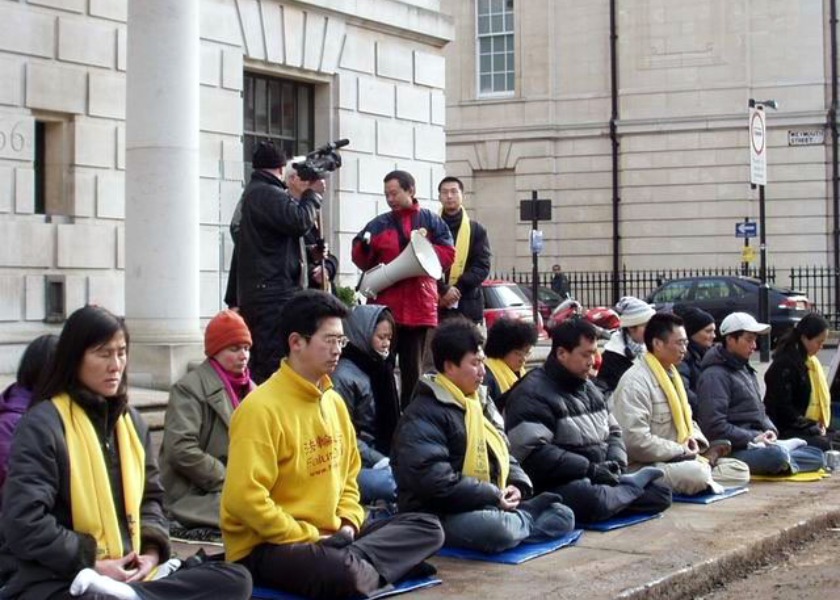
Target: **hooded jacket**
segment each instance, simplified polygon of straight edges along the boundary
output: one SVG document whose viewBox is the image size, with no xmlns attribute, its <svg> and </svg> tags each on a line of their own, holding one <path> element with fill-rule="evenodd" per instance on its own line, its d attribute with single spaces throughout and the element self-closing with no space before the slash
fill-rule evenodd
<svg viewBox="0 0 840 600">
<path fill-rule="evenodd" d="M 374 351 L 371 342 L 378 320 L 386 307 L 379 305 L 363 305 L 355 307 L 344 323 L 344 330 L 350 344 L 344 351 L 336 369 L 331 375 L 334 389 L 344 400 L 357 434 L 357 443 L 364 467 L 371 467 L 385 457 L 399 414 L 399 399 L 390 363 Z M 390 381 L 372 381 L 374 375 L 390 377 Z M 374 389 L 384 390 L 380 394 L 386 402 L 378 402 Z M 367 372 L 365 367 L 376 374 Z"/>
<path fill-rule="evenodd" d="M 778 433 L 775 426 L 766 414 L 755 370 L 750 366 L 749 362 L 730 353 L 721 345 L 716 345 L 707 352 L 701 363 L 701 372 L 697 387 L 699 424 L 708 439 L 728 439 L 732 444 L 733 449 L 745 449 L 748 443 L 761 433 L 770 430 Z"/>
<path fill-rule="evenodd" d="M 419 511 L 441 515 L 454 514 L 498 506 L 500 491 L 496 485 L 462 474 L 467 442 L 465 411 L 447 391 L 435 382 L 435 375 L 422 375 L 415 390 L 413 399 L 399 423 L 392 448 L 391 463 L 398 489 L 398 504 L 400 512 Z M 508 482 L 521 490 L 525 499 L 533 492 L 530 480 L 511 453 Z M 502 420 L 492 401 L 488 399 L 483 386 L 478 389 L 485 416 L 502 432 Z M 495 456 L 490 451 L 491 479 L 498 476 L 500 467 Z"/>
<path fill-rule="evenodd" d="M 609 411 L 603 396 L 591 381 L 578 378 L 563 367 L 552 352 L 542 367 L 530 371 L 507 395 L 505 420 L 512 451 L 534 482 L 535 491 L 539 493 L 587 476 L 590 464 L 613 460 L 627 467 L 627 457 L 620 427 Z"/>
</svg>

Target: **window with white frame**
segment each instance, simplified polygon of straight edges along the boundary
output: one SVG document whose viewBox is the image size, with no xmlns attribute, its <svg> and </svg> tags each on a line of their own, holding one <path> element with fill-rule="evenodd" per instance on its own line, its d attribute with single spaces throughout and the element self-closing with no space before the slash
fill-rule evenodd
<svg viewBox="0 0 840 600">
<path fill-rule="evenodd" d="M 477 38 L 478 88 L 480 96 L 495 95 L 508 95 L 514 92 L 515 69 L 514 64 L 514 0 L 476 0 L 477 16 Z"/>
</svg>

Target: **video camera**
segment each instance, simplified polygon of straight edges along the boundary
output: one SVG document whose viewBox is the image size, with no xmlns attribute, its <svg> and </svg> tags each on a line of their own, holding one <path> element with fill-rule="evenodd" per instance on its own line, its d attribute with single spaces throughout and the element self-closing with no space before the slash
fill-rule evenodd
<svg viewBox="0 0 840 600">
<path fill-rule="evenodd" d="M 318 148 L 306 155 L 306 159 L 302 162 L 293 163 L 293 166 L 297 172 L 298 176 L 305 181 L 315 181 L 324 178 L 326 174 L 335 170 L 342 166 L 342 159 L 336 149 L 346 146 L 350 143 L 348 139 L 340 139 Z"/>
</svg>

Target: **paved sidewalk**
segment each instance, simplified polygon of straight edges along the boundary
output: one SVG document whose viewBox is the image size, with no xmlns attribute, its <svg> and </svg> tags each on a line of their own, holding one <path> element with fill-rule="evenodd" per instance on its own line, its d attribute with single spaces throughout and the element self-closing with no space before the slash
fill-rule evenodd
<svg viewBox="0 0 840 600">
<path fill-rule="evenodd" d="M 778 554 L 792 542 L 832 526 L 840 520 L 840 477 L 830 478 L 817 483 L 753 483 L 748 493 L 711 505 L 676 504 L 659 519 L 609 533 L 585 532 L 577 545 L 518 566 L 512 566 L 434 558 L 444 585 L 416 594 L 417 598 L 480 598 L 484 600 L 503 600 L 531 598 L 580 599 L 693 598 L 709 590 L 726 573 L 741 574 L 761 562 Z"/>
</svg>

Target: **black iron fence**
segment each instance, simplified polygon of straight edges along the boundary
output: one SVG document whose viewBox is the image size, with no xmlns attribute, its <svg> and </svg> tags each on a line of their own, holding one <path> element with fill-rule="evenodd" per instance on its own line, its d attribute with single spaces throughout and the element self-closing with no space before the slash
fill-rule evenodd
<svg viewBox="0 0 840 600">
<path fill-rule="evenodd" d="M 839 273 L 831 267 L 798 267 L 790 269 L 789 279 L 791 288 L 803 292 L 815 305 L 816 310 L 825 316 L 835 329 L 840 329 L 840 316 L 835 299 L 835 283 Z"/>
<path fill-rule="evenodd" d="M 740 268 L 700 268 L 696 269 L 624 270 L 617 273 L 619 296 L 629 295 L 644 298 L 665 281 L 680 278 L 700 276 L 736 276 L 743 275 L 758 278 L 759 273 L 757 268 L 744 269 Z M 817 310 L 827 318 L 835 329 L 840 329 L 840 317 L 834 297 L 836 279 L 840 274 L 830 267 L 798 267 L 789 269 L 789 281 L 778 281 L 781 286 L 788 286 L 802 292 L 814 303 Z M 573 296 L 585 307 L 613 305 L 614 276 L 612 271 L 575 271 L 565 273 L 569 280 Z M 509 272 L 498 272 L 493 274 L 494 278 L 510 280 L 527 285 L 531 283 L 531 271 L 518 271 L 514 269 Z M 551 288 L 552 272 L 540 272 L 539 284 Z M 777 269 L 770 266 L 767 273 L 768 283 L 777 283 Z M 783 277 L 785 272 L 779 270 L 778 275 Z"/>
</svg>

